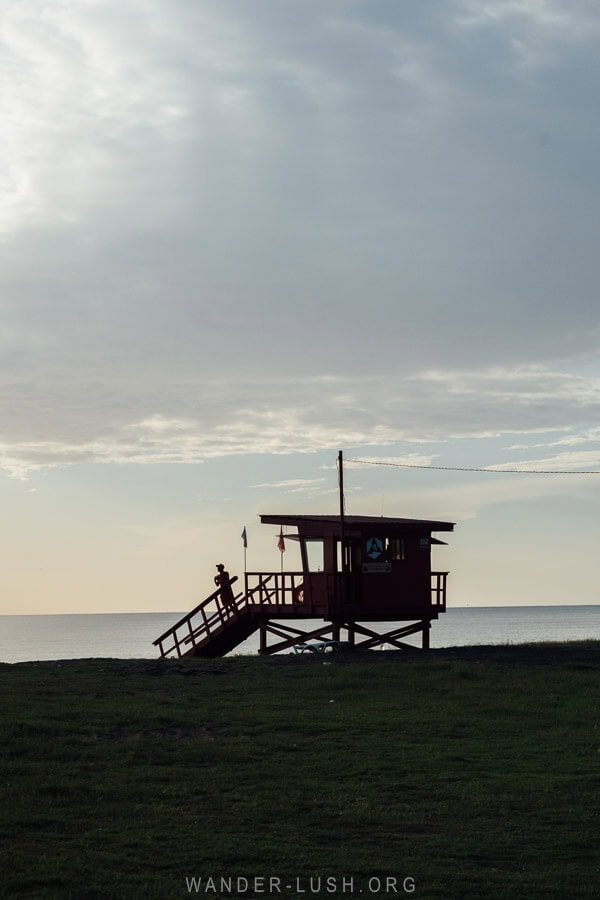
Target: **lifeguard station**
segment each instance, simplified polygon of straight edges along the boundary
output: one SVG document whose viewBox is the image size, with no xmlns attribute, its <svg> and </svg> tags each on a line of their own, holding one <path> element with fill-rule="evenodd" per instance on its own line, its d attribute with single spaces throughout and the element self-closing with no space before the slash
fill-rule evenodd
<svg viewBox="0 0 600 900">
<path fill-rule="evenodd" d="M 348 646 L 366 649 L 387 645 L 400 649 L 415 648 L 405 639 L 418 634 L 422 649 L 428 649 L 431 622 L 446 610 L 447 571 L 431 571 L 431 547 L 444 543 L 433 534 L 453 531 L 453 523 L 416 519 L 363 516 L 307 515 L 260 515 L 261 523 L 276 526 L 285 541 L 299 542 L 300 570 L 272 572 L 246 572 L 238 594 L 239 578 L 231 578 L 233 598 L 226 607 L 217 590 L 154 642 L 162 656 L 194 656 L 215 657 L 225 655 L 258 630 L 260 635 L 259 653 L 272 654 L 311 641 L 345 642 Z"/>
</svg>

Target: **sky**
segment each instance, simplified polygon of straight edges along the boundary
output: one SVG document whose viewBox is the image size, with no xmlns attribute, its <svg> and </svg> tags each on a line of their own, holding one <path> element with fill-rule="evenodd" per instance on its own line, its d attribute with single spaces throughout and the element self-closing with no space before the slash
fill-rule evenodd
<svg viewBox="0 0 600 900">
<path fill-rule="evenodd" d="M 598 603 L 596 568 L 600 475 L 575 474 L 600 469 L 600 325 L 598 236 L 600 221 L 600 10 L 595 0 L 172 0 L 4 0 L 0 13 L 0 529 L 0 614 L 186 611 L 210 593 L 218 561 L 234 575 L 243 573 L 242 527 L 247 527 L 249 570 L 278 570 L 277 529 L 259 523 L 259 514 L 338 512 L 336 453 L 344 451 L 346 513 L 440 519 L 457 523 L 447 547 L 434 547 L 433 567 L 449 571 L 448 606 Z"/>
</svg>

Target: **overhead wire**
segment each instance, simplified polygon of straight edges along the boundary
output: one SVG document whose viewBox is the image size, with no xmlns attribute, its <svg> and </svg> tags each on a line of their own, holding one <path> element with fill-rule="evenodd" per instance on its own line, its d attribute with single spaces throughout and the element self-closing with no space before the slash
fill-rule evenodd
<svg viewBox="0 0 600 900">
<path fill-rule="evenodd" d="M 476 472 L 490 474 L 529 474 L 552 475 L 600 475 L 600 470 L 557 470 L 525 469 L 507 468 L 499 469 L 479 467 L 440 466 L 410 463 L 389 462 L 377 460 L 353 459 L 349 458 L 345 462 L 369 465 L 375 465 L 443 471 L 472 472 Z"/>
</svg>

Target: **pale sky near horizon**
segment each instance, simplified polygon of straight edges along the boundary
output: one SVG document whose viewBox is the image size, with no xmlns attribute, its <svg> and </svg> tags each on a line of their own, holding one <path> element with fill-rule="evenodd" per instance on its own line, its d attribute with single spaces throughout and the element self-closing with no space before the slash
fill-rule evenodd
<svg viewBox="0 0 600 900">
<path fill-rule="evenodd" d="M 0 613 L 186 611 L 210 592 L 216 562 L 242 573 L 241 530 L 248 527 L 248 569 L 278 569 L 277 529 L 258 524 L 258 513 L 336 513 L 336 456 L 437 466 L 600 472 L 600 329 L 598 228 L 600 216 L 600 7 L 588 0 L 191 0 L 5 0 L 0 11 L 0 192 L 0 481 L 2 545 Z M 598 603 L 596 569 L 600 475 L 490 474 L 346 464 L 347 513 L 444 519 L 457 524 L 448 546 L 434 549 L 433 567 L 450 570 L 449 606 Z"/>
</svg>

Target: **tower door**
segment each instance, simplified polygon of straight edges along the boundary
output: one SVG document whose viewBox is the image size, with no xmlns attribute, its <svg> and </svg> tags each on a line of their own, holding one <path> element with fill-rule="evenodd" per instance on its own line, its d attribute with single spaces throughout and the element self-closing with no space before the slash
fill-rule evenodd
<svg viewBox="0 0 600 900">
<path fill-rule="evenodd" d="M 336 609 L 342 611 L 354 608 L 361 605 L 361 544 L 360 539 L 348 537 L 345 540 L 345 569 L 343 563 L 341 542 L 339 538 L 335 538 L 335 552 L 334 556 L 336 577 Z"/>
<path fill-rule="evenodd" d="M 301 548 L 303 571 L 303 579 L 305 598 L 315 612 L 324 614 L 328 608 L 328 581 L 325 569 L 325 543 L 323 539 L 302 538 L 301 543 Z"/>
</svg>

